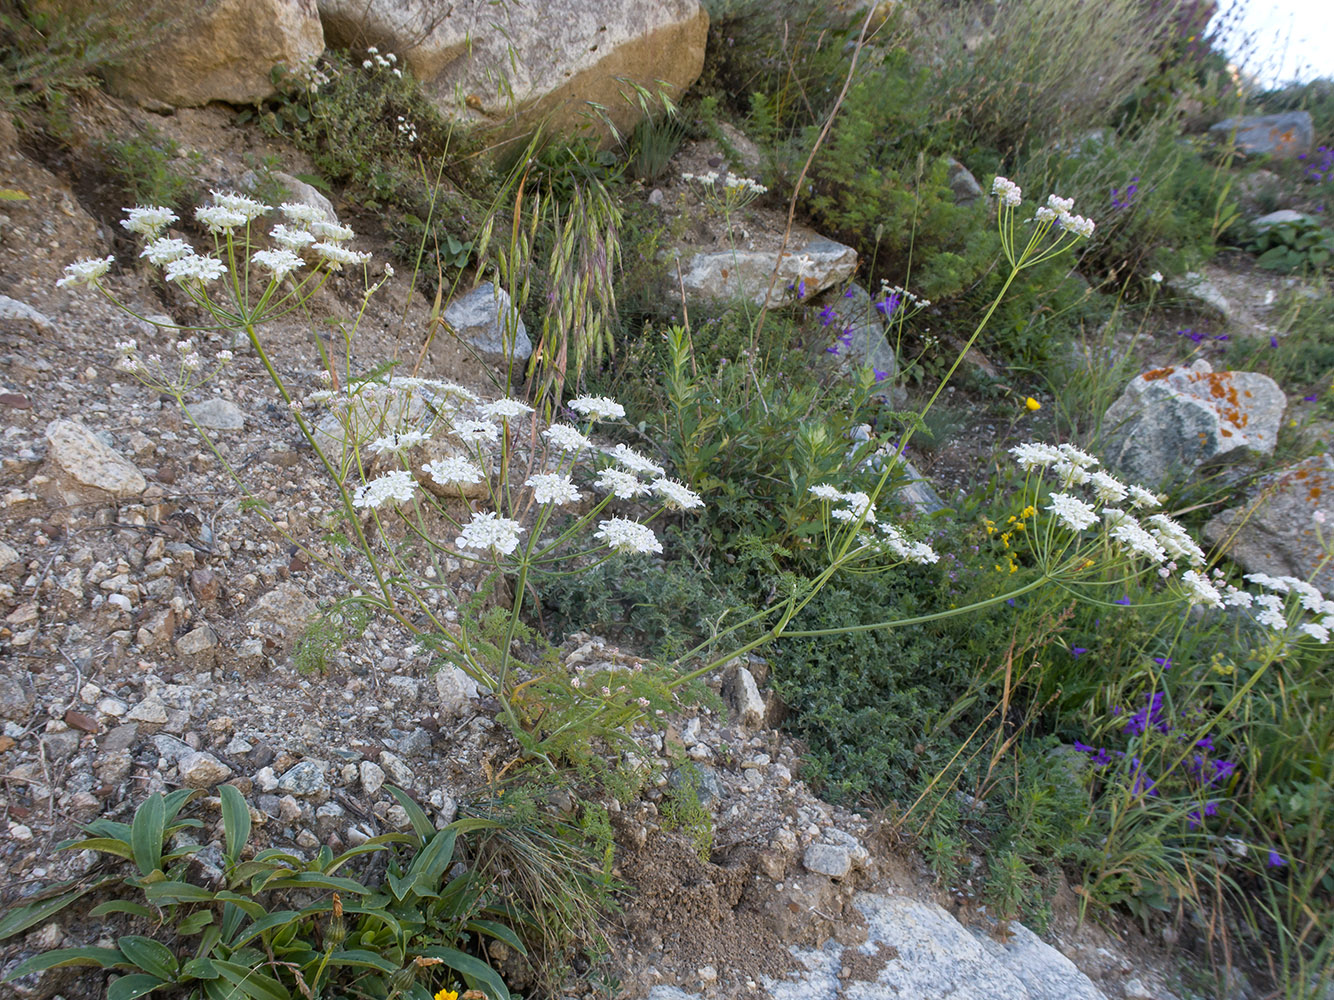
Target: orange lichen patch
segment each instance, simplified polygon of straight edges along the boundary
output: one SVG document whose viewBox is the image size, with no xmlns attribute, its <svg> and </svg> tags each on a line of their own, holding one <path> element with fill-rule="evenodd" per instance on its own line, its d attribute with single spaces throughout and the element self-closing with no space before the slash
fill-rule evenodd
<svg viewBox="0 0 1334 1000">
<path fill-rule="evenodd" d="M 1211 399 L 1219 401 L 1218 412 L 1222 418 L 1237 428 L 1245 428 L 1249 422 L 1249 415 L 1242 410 L 1239 395 L 1232 372 L 1197 373 L 1190 378 L 1193 383 L 1203 383 Z M 1250 398 L 1251 393 L 1247 391 L 1245 395 Z"/>
<path fill-rule="evenodd" d="M 1146 382 L 1150 382 L 1165 379 L 1171 375 L 1177 370 L 1173 367 L 1167 367 L 1163 368 L 1147 371 L 1141 376 Z"/>
<path fill-rule="evenodd" d="M 1314 501 L 1318 501 L 1323 492 L 1319 486 L 1313 486 L 1308 492 L 1308 499 Z"/>
<path fill-rule="evenodd" d="M 1220 427 L 1220 434 L 1222 437 L 1229 438 L 1233 436 L 1233 432 L 1224 427 Z"/>
</svg>

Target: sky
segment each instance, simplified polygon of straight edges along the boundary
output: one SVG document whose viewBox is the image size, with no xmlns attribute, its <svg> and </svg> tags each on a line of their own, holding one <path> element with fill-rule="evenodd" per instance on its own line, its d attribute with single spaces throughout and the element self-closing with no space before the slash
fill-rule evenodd
<svg viewBox="0 0 1334 1000">
<path fill-rule="evenodd" d="M 1334 18 L 1330 17 L 1334 0 L 1221 0 L 1219 17 L 1232 27 L 1225 37 L 1225 48 L 1242 67 L 1257 77 L 1267 87 L 1296 80 L 1305 81 L 1318 77 L 1334 77 Z"/>
</svg>

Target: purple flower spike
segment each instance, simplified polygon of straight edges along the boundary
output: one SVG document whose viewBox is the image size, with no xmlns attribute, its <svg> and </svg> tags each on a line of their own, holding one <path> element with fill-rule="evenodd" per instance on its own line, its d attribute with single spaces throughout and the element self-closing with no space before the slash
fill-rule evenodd
<svg viewBox="0 0 1334 1000">
<path fill-rule="evenodd" d="M 806 284 L 803 277 L 798 283 L 797 288 L 797 297 L 802 300 L 806 294 Z"/>
<path fill-rule="evenodd" d="M 822 326 L 828 326 L 838 317 L 831 305 L 827 305 L 820 313 L 819 316 Z"/>
<path fill-rule="evenodd" d="M 889 378 L 889 372 L 876 369 L 872 367 L 875 383 L 879 384 Z"/>
<path fill-rule="evenodd" d="M 1113 602 L 1115 604 L 1125 606 L 1130 606 L 1131 600 L 1128 595 L 1127 595 Z"/>
<path fill-rule="evenodd" d="M 839 349 L 837 344 L 836 344 L 826 348 L 826 352 L 835 355 L 839 355 Z"/>
<path fill-rule="evenodd" d="M 1152 658 L 1156 664 L 1166 671 L 1171 669 L 1172 665 L 1172 658 L 1157 657 Z"/>
<path fill-rule="evenodd" d="M 1275 849 L 1270 849 L 1268 854 L 1267 865 L 1274 868 L 1282 867 L 1287 864 L 1286 860 Z"/>
<path fill-rule="evenodd" d="M 1303 401 L 1310 402 L 1314 402 L 1318 400 L 1318 395 L 1309 395 L 1304 397 L 1303 396 Z"/>
<path fill-rule="evenodd" d="M 1088 652 L 1088 648 L 1075 646 L 1070 648 L 1070 652 L 1073 657 L 1077 659 Z"/>
<path fill-rule="evenodd" d="M 1278 340 L 1276 336 L 1270 336 L 1270 344 L 1271 348 L 1278 348 Z"/>
</svg>

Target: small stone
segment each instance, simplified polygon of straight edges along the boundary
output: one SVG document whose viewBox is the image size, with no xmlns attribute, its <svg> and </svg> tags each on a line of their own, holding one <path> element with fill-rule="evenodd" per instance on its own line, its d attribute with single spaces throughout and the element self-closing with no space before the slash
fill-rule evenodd
<svg viewBox="0 0 1334 1000">
<path fill-rule="evenodd" d="M 382 751 L 379 755 L 379 763 L 388 777 L 395 785 L 407 789 L 412 787 L 413 771 L 404 763 L 402 759 L 387 751 Z"/>
<path fill-rule="evenodd" d="M 242 756 L 249 753 L 253 749 L 253 745 L 242 737 L 238 735 L 230 739 L 223 752 L 229 756 Z"/>
<path fill-rule="evenodd" d="M 398 742 L 398 748 L 405 756 L 420 757 L 429 754 L 432 745 L 431 734 L 425 729 L 419 727 Z"/>
<path fill-rule="evenodd" d="M 735 672 L 731 688 L 731 698 L 740 725 L 749 729 L 759 728 L 763 725 L 765 714 L 765 704 L 752 674 L 747 667 L 738 667 Z"/>
<path fill-rule="evenodd" d="M 24 824 L 15 823 L 11 821 L 8 828 L 9 836 L 14 840 L 23 843 L 30 842 L 33 838 L 33 834 L 30 828 Z"/>
<path fill-rule="evenodd" d="M 186 408 L 190 415 L 201 427 L 211 430 L 234 431 L 243 429 L 245 425 L 245 414 L 234 402 L 214 397 L 197 404 L 189 404 Z"/>
<path fill-rule="evenodd" d="M 123 701 L 117 698 L 111 697 L 99 699 L 96 705 L 97 711 L 102 714 L 112 717 L 120 717 L 125 715 L 128 710 L 128 705 Z"/>
<path fill-rule="evenodd" d="M 468 293 L 455 298 L 446 309 L 444 317 L 455 335 L 478 352 L 498 360 L 523 361 L 531 355 L 533 348 L 524 324 L 506 291 L 497 287 L 490 282 L 484 282 Z"/>
<path fill-rule="evenodd" d="M 278 801 L 278 816 L 284 823 L 294 823 L 301 817 L 302 811 L 301 807 L 294 796 L 289 794 L 280 797 Z"/>
<path fill-rule="evenodd" d="M 191 591 L 200 602 L 206 604 L 216 601 L 220 595 L 221 585 L 221 579 L 217 573 L 205 566 L 191 571 L 190 576 L 190 585 Z"/>
<path fill-rule="evenodd" d="M 439 670 L 434 676 L 435 685 L 438 697 L 438 708 L 445 715 L 455 717 L 462 716 L 470 710 L 472 700 L 479 696 L 478 684 L 457 666 L 448 666 Z"/>
<path fill-rule="evenodd" d="M 366 794 L 370 796 L 376 795 L 385 782 L 385 771 L 377 764 L 371 761 L 362 761 L 359 768 L 362 787 Z"/>
<path fill-rule="evenodd" d="M 73 728 L 89 733 L 97 733 L 100 727 L 97 721 L 87 714 L 71 709 L 65 713 L 64 718 L 65 723 Z"/>
<path fill-rule="evenodd" d="M 386 810 L 385 818 L 389 825 L 396 829 L 405 829 L 410 825 L 410 821 L 406 811 L 401 805 L 395 804 Z"/>
<path fill-rule="evenodd" d="M 176 642 L 176 651 L 183 664 L 192 670 L 209 670 L 216 664 L 218 641 L 217 635 L 209 625 L 203 624 L 180 637 Z"/>
<path fill-rule="evenodd" d="M 282 791 L 305 798 L 327 798 L 330 790 L 324 763 L 312 760 L 306 760 L 295 765 L 286 771 L 279 780 L 278 787 Z"/>
<path fill-rule="evenodd" d="M 126 499 L 142 494 L 148 484 L 135 466 L 113 450 L 84 425 L 68 420 L 55 420 L 47 426 L 48 457 L 65 483 L 64 494 L 67 503 L 82 499 L 93 500 L 105 498 Z"/>
<path fill-rule="evenodd" d="M 807 870 L 834 878 L 841 878 L 847 875 L 852 867 L 851 851 L 847 847 L 824 844 L 812 844 L 806 851 L 803 858 L 803 863 Z"/>
<path fill-rule="evenodd" d="M 5 673 L 0 673 L 0 718 L 11 719 L 27 718 L 35 704 L 35 695 L 29 686 L 21 682 L 18 678 Z"/>
<path fill-rule="evenodd" d="M 232 769 L 207 752 L 196 751 L 185 755 L 178 762 L 178 774 L 183 785 L 193 788 L 210 788 L 232 775 Z"/>
<path fill-rule="evenodd" d="M 262 793 L 271 793 L 279 787 L 279 781 L 272 768 L 268 766 L 264 766 L 259 769 L 254 776 L 253 781 L 256 788 Z"/>
<path fill-rule="evenodd" d="M 149 724 L 162 725 L 168 721 L 168 714 L 166 706 L 159 695 L 151 693 L 132 709 L 128 713 L 127 718 L 131 721 Z"/>
<path fill-rule="evenodd" d="M 295 840 L 296 844 L 304 849 L 311 850 L 318 848 L 320 843 L 317 837 L 310 831 L 304 828 L 298 832 Z"/>
</svg>

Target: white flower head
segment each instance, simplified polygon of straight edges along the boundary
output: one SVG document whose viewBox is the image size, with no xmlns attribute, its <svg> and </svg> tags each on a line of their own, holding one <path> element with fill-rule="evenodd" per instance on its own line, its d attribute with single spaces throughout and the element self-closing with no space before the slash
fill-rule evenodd
<svg viewBox="0 0 1334 1000">
<path fill-rule="evenodd" d="M 551 446 L 561 451 L 575 453 L 592 448 L 592 442 L 575 428 L 565 424 L 553 424 L 542 432 L 542 436 L 546 439 Z"/>
<path fill-rule="evenodd" d="M 1326 644 L 1329 642 L 1330 632 L 1326 626 L 1316 623 L 1304 623 L 1299 628 L 1300 632 L 1315 639 L 1322 644 Z"/>
<path fill-rule="evenodd" d="M 353 506 L 362 509 L 366 508 L 377 509 L 387 502 L 391 501 L 402 503 L 410 501 L 414 496 L 417 484 L 411 472 L 404 470 L 393 470 L 357 488 L 353 496 Z"/>
<path fill-rule="evenodd" d="M 1161 505 L 1156 494 L 1139 485 L 1129 484 L 1127 488 L 1131 506 L 1137 509 L 1154 509 Z"/>
<path fill-rule="evenodd" d="M 1156 270 L 1150 274 L 1148 280 L 1156 284 L 1160 284 L 1163 282 L 1164 278 L 1163 274 L 1159 271 Z"/>
<path fill-rule="evenodd" d="M 215 206 L 242 216 L 248 222 L 265 214 L 271 210 L 270 206 L 264 204 L 255 199 L 233 193 L 211 191 Z"/>
<path fill-rule="evenodd" d="M 430 439 L 431 435 L 422 431 L 411 430 L 390 434 L 376 439 L 370 443 L 369 447 L 378 455 L 395 454 L 419 445 Z"/>
<path fill-rule="evenodd" d="M 1209 580 L 1201 574 L 1193 570 L 1187 570 L 1181 575 L 1181 580 L 1186 590 L 1188 601 L 1192 604 L 1201 604 L 1220 608 L 1224 606 L 1222 596 Z"/>
<path fill-rule="evenodd" d="M 476 512 L 468 524 L 462 526 L 460 535 L 455 540 L 456 547 L 482 551 L 490 551 L 497 555 L 505 556 L 513 553 L 519 544 L 521 528 L 517 521 L 501 517 L 496 512 Z"/>
<path fill-rule="evenodd" d="M 625 410 L 622 405 L 607 397 L 582 396 L 568 402 L 568 406 L 577 412 L 594 420 L 618 419 L 625 416 Z"/>
<path fill-rule="evenodd" d="M 611 451 L 612 457 L 623 466 L 633 472 L 658 476 L 666 475 L 664 468 L 646 457 L 641 455 L 623 443 L 619 443 Z"/>
<path fill-rule="evenodd" d="M 1117 503 L 1125 499 L 1128 494 L 1128 488 L 1110 475 L 1102 471 L 1095 471 L 1090 476 L 1090 484 L 1098 501 L 1105 503 Z"/>
<path fill-rule="evenodd" d="M 657 478 L 650 487 L 665 503 L 669 508 L 677 510 L 686 510 L 704 507 L 704 502 L 700 496 L 685 486 L 681 484 L 666 478 Z"/>
<path fill-rule="evenodd" d="M 1127 547 L 1138 555 L 1145 556 L 1157 563 L 1164 563 L 1167 558 L 1167 553 L 1154 537 L 1132 518 L 1123 514 L 1122 519 L 1111 528 L 1109 535 L 1113 540 Z"/>
<path fill-rule="evenodd" d="M 287 202 L 280 205 L 280 210 L 288 220 L 298 226 L 305 227 L 311 227 L 316 223 L 327 222 L 327 214 L 322 210 L 312 205 L 301 202 Z"/>
<path fill-rule="evenodd" d="M 818 484 L 809 488 L 809 492 L 822 500 L 831 502 L 842 499 L 842 492 L 834 486 L 830 484 Z"/>
<path fill-rule="evenodd" d="M 141 251 L 140 256 L 148 258 L 150 264 L 161 267 L 173 261 L 181 259 L 194 253 L 193 247 L 183 239 L 161 237 L 154 240 Z"/>
<path fill-rule="evenodd" d="M 270 232 L 270 236 L 281 248 L 293 251 L 299 251 L 316 242 L 316 236 L 303 229 L 294 229 L 282 224 L 278 224 Z"/>
<path fill-rule="evenodd" d="M 321 216 L 307 224 L 312 234 L 318 238 L 327 242 L 338 243 L 346 241 L 354 237 L 355 233 L 351 228 L 329 220 Z"/>
<path fill-rule="evenodd" d="M 249 221 L 247 215 L 219 205 L 197 207 L 195 214 L 196 219 L 213 233 L 227 232 L 238 227 L 243 226 Z"/>
<path fill-rule="evenodd" d="M 1053 502 L 1046 509 L 1053 512 L 1062 524 L 1074 531 L 1081 531 L 1097 523 L 1098 517 L 1093 507 L 1072 495 L 1060 493 L 1053 493 L 1048 498 Z"/>
<path fill-rule="evenodd" d="M 304 262 L 298 254 L 289 249 L 259 251 L 252 255 L 252 261 L 271 273 L 275 279 L 280 281 L 293 271 L 304 266 Z"/>
<path fill-rule="evenodd" d="M 997 195 L 1004 206 L 1014 208 L 1022 203 L 1022 190 L 1018 185 L 1004 177 L 998 176 L 993 180 L 993 194 Z"/>
<path fill-rule="evenodd" d="M 650 528 L 633 520 L 622 518 L 612 518 L 599 522 L 599 530 L 594 533 L 594 537 L 604 540 L 614 551 L 625 553 L 659 553 L 663 552 L 661 543 Z"/>
<path fill-rule="evenodd" d="M 1061 460 L 1063 456 L 1058 448 L 1044 443 L 1036 442 L 1027 442 L 1010 448 L 1009 452 L 1024 471 L 1047 467 Z"/>
<path fill-rule="evenodd" d="M 167 281 L 175 281 L 183 284 L 194 282 L 202 284 L 216 280 L 226 273 L 226 268 L 221 261 L 211 257 L 204 257 L 193 254 L 167 263 L 163 274 Z"/>
<path fill-rule="evenodd" d="M 468 458 L 460 456 L 452 456 L 431 461 L 421 466 L 422 471 L 426 472 L 431 479 L 440 486 L 451 487 L 480 483 L 482 479 L 482 470 Z"/>
<path fill-rule="evenodd" d="M 156 206 L 124 208 L 127 216 L 121 223 L 122 227 L 131 232 L 138 233 L 151 239 L 159 236 L 162 230 L 180 218 L 169 208 Z"/>
<path fill-rule="evenodd" d="M 548 473 L 546 474 L 534 474 L 525 481 L 525 485 L 532 488 L 535 501 L 540 504 L 554 504 L 558 506 L 577 502 L 583 498 L 567 475 Z"/>
<path fill-rule="evenodd" d="M 621 499 L 631 500 L 650 492 L 650 487 L 639 480 L 635 474 L 614 468 L 600 470 L 594 483 L 598 489 L 611 494 Z"/>
<path fill-rule="evenodd" d="M 1146 520 L 1153 534 L 1172 558 L 1183 558 L 1195 565 L 1203 565 L 1206 560 L 1205 554 L 1194 541 L 1184 527 L 1166 515 L 1156 514 Z"/>
<path fill-rule="evenodd" d="M 461 420 L 455 422 L 451 430 L 453 435 L 465 444 L 476 445 L 483 443 L 493 443 L 499 441 L 500 427 L 488 421 L 474 420 Z"/>
<path fill-rule="evenodd" d="M 506 397 L 484 405 L 479 408 L 480 412 L 486 417 L 504 420 L 518 418 L 534 412 L 533 408 L 519 400 Z"/>
<path fill-rule="evenodd" d="M 371 258 L 371 254 L 348 250 L 337 243 L 325 242 L 316 242 L 311 245 L 311 249 L 321 258 L 330 265 L 331 269 L 338 270 L 345 265 L 367 264 Z"/>
<path fill-rule="evenodd" d="M 100 259 L 87 259 L 75 262 L 66 266 L 64 270 L 64 276 L 56 282 L 57 287 L 84 285 L 93 288 L 107 272 L 114 261 L 113 255 Z"/>
</svg>

